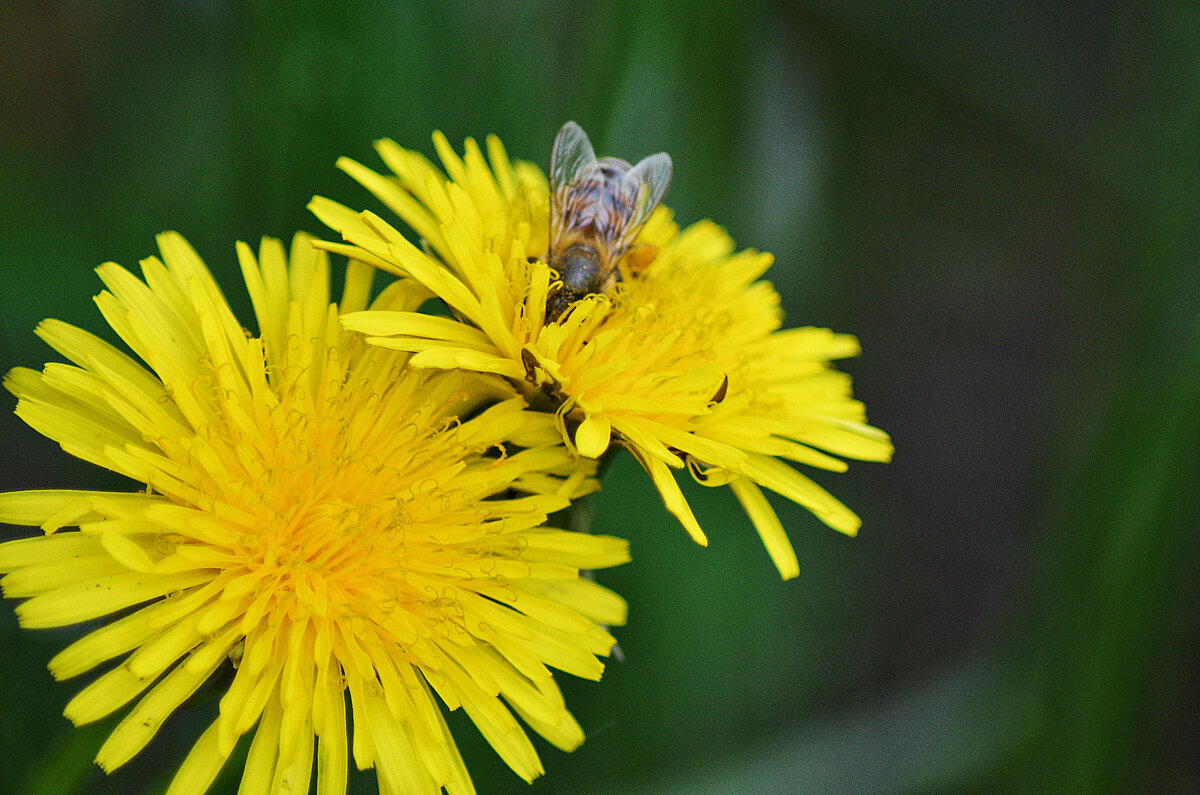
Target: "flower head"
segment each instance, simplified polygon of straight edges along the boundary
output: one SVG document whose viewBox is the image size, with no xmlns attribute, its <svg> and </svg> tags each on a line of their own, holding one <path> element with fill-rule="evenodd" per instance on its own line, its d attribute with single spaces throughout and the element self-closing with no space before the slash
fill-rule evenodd
<svg viewBox="0 0 1200 795">
<path fill-rule="evenodd" d="M 61 679 L 124 657 L 69 702 L 65 714 L 77 724 L 92 722 L 136 701 L 98 753 L 97 762 L 109 771 L 139 753 L 173 711 L 224 665 L 236 668 L 216 717 L 176 774 L 170 792 L 203 792 L 242 735 L 255 728 L 242 783 L 249 792 L 308 791 L 315 756 L 319 793 L 344 792 L 350 756 L 360 768 L 375 767 L 382 792 L 471 791 L 471 782 L 439 707 L 462 708 L 508 765 L 528 780 L 543 770 L 513 712 L 557 747 L 572 749 L 584 739 L 548 669 L 598 680 L 613 640 L 603 625 L 623 623 L 624 601 L 578 573 L 626 561 L 625 541 L 546 528 L 546 517 L 596 486 L 563 445 L 551 418 L 531 411 L 495 376 L 408 368 L 406 354 L 371 346 L 340 328 L 337 303 L 330 303 L 328 257 L 298 236 L 288 256 L 277 241 L 265 240 L 258 258 L 243 244 L 238 254 L 262 333 L 252 337 L 238 323 L 203 263 L 177 234 L 160 236 L 161 257 L 142 262 L 144 281 L 113 263 L 98 269 L 108 289 L 96 298 L 104 317 L 145 365 L 79 328 L 48 319 L 38 333 L 71 363 L 10 372 L 5 385 L 19 397 L 17 414 L 71 454 L 146 484 L 139 492 L 37 491 L 0 494 L 0 521 L 41 527 L 47 535 L 0 544 L 4 595 L 27 599 L 16 610 L 25 627 L 56 627 L 103 617 L 112 619 L 55 656 L 49 667 Z M 375 311 L 413 311 L 428 294 L 415 282 L 401 279 L 370 304 Z M 340 310 L 366 309 L 373 269 L 351 262 Z"/>
<path fill-rule="evenodd" d="M 460 158 L 439 133 L 433 139 L 446 173 L 418 154 L 383 140 L 376 148 L 393 174 L 384 176 L 344 157 L 338 164 L 392 209 L 420 240 L 415 243 L 373 212 L 358 213 L 318 196 L 309 207 L 350 244 L 318 244 L 420 282 L 443 301 L 461 321 L 406 311 L 366 311 L 342 317 L 347 327 L 365 333 L 373 345 L 412 352 L 414 367 L 463 368 L 508 377 L 534 403 L 552 408 L 566 440 L 584 457 L 599 458 L 615 443 L 630 450 L 650 474 L 667 507 L 701 545 L 707 541 L 672 472 L 686 467 L 704 485 L 729 485 L 746 510 L 784 578 L 798 574 L 797 558 L 761 486 L 807 507 L 831 527 L 853 535 L 861 523 L 855 514 L 784 459 L 836 472 L 847 469 L 842 457 L 885 462 L 893 450 L 886 434 L 866 424 L 863 405 L 852 398 L 849 376 L 832 368 L 829 361 L 858 354 L 855 338 L 818 328 L 783 329 L 779 298 L 770 283 L 758 279 L 771 264 L 770 254 L 735 250 L 729 235 L 708 221 L 680 230 L 663 207 L 650 216 L 634 247 L 643 261 L 607 293 L 585 296 L 556 318 L 545 311 L 560 282 L 548 261 L 551 204 L 547 179 L 536 165 L 510 162 L 498 139 L 488 138 L 488 159 L 471 139 Z"/>
</svg>

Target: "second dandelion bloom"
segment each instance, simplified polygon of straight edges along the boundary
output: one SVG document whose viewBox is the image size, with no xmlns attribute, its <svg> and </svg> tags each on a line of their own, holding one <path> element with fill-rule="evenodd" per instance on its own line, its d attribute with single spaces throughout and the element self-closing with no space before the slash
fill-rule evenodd
<svg viewBox="0 0 1200 795">
<path fill-rule="evenodd" d="M 708 540 L 675 479 L 684 468 L 702 485 L 729 486 L 742 504 L 783 577 L 797 576 L 799 562 L 763 487 L 804 506 L 832 528 L 853 535 L 861 524 L 856 514 L 788 462 L 834 471 L 846 470 L 845 458 L 886 462 L 893 451 L 887 434 L 867 424 L 863 405 L 852 397 L 850 378 L 830 363 L 860 352 L 854 337 L 817 328 L 783 329 L 778 293 L 761 277 L 773 261 L 768 253 L 737 251 L 724 230 L 707 220 L 680 230 L 665 207 L 652 211 L 670 175 L 670 161 L 663 154 L 634 165 L 607 158 L 597 161 L 586 138 L 567 125 L 553 148 L 550 182 L 535 164 L 510 161 L 498 139 L 487 139 L 488 157 L 470 139 L 461 158 L 440 134 L 433 138 L 444 172 L 419 154 L 385 140 L 376 146 L 391 174 L 381 174 L 346 158 L 338 163 L 416 232 L 411 238 L 374 212 L 359 213 L 318 196 L 309 207 L 348 243 L 323 245 L 419 282 L 445 303 L 455 319 L 406 310 L 351 313 L 342 320 L 376 346 L 412 352 L 414 367 L 467 369 L 506 377 L 535 406 L 553 413 L 562 436 L 584 458 L 600 458 L 616 444 L 631 451 L 649 474 L 668 508 L 699 544 Z M 602 262 L 607 252 L 617 260 L 615 274 L 604 280 L 557 249 L 563 226 L 582 226 Z M 626 240 L 607 226 L 630 226 Z"/>
<path fill-rule="evenodd" d="M 245 246 L 238 252 L 262 335 L 245 333 L 204 265 L 177 234 L 160 237 L 162 257 L 145 260 L 142 279 L 111 263 L 99 269 L 107 288 L 96 300 L 108 322 L 138 359 L 64 322 L 44 322 L 39 334 L 70 362 L 12 371 L 5 384 L 19 397 L 18 415 L 74 455 L 145 485 L 129 493 L 65 490 L 0 494 L 0 521 L 40 527 L 45 534 L 0 545 L 4 595 L 26 600 L 16 609 L 23 627 L 41 628 L 109 618 L 53 659 L 50 670 L 60 679 L 108 666 L 67 705 L 66 716 L 82 725 L 130 706 L 96 757 L 107 771 L 123 764 L 144 748 L 173 713 L 222 666 L 234 669 L 216 718 L 191 751 L 171 784 L 170 793 L 204 793 L 243 734 L 253 733 L 241 787 L 248 792 L 308 791 L 315 761 L 319 793 L 345 792 L 348 763 L 377 770 L 380 792 L 471 792 L 471 781 L 441 710 L 462 708 L 509 767 L 529 781 L 543 768 L 516 716 L 560 749 L 573 749 L 584 733 L 566 708 L 550 669 L 598 680 L 614 641 L 604 626 L 624 623 L 622 599 L 579 574 L 628 560 L 625 541 L 547 528 L 545 518 L 596 487 L 590 470 L 564 447 L 552 417 L 528 410 L 506 382 L 492 375 L 410 369 L 407 354 L 370 346 L 339 326 L 338 310 L 410 312 L 429 295 L 411 279 L 394 282 L 369 304 L 372 268 L 351 262 L 341 302 L 330 301 L 327 256 L 298 237 L 289 256 L 277 241 L 265 241 L 258 258 Z"/>
</svg>

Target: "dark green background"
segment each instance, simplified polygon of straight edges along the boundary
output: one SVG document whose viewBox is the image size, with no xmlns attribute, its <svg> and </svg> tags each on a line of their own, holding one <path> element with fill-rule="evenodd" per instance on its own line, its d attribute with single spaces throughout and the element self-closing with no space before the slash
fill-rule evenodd
<svg viewBox="0 0 1200 795">
<path fill-rule="evenodd" d="M 507 2 L 283 4 L 76 2 L 9 2 L 0 16 L 0 367 L 42 364 L 49 354 L 30 332 L 47 315 L 100 331 L 93 266 L 110 259 L 133 267 L 164 228 L 182 231 L 206 258 L 244 318 L 249 306 L 236 277 L 233 241 L 322 229 L 303 208 L 315 192 L 358 206 L 376 206 L 332 165 L 341 153 L 376 164 L 369 144 L 383 135 L 431 154 L 433 128 L 452 139 L 499 133 L 513 156 L 544 162 L 554 133 L 567 118 L 581 122 L 603 153 L 633 158 L 666 149 L 676 165 L 668 201 L 684 224 L 707 216 L 728 227 L 740 244 L 773 251 L 790 323 L 828 326 L 859 335 L 865 354 L 848 364 L 873 422 L 893 434 L 898 451 L 892 465 L 854 465 L 848 475 L 818 478 L 863 515 L 862 535 L 844 539 L 792 505 L 779 506 L 801 559 L 801 577 L 781 583 L 743 516 L 725 491 L 689 491 L 713 542 L 707 551 L 690 544 L 630 460 L 619 460 L 596 504 L 598 528 L 632 539 L 635 562 L 601 577 L 630 600 L 630 624 L 617 632 L 626 656 L 599 684 L 566 681 L 569 701 L 590 739 L 570 756 L 545 746 L 538 792 L 1181 791 L 1200 789 L 1196 506 L 1200 483 L 1200 12 L 1194 4 L 853 2 L 751 3 Z M 43 666 L 77 632 L 18 632 L 9 601 L 0 610 L 0 791 L 122 793 L 159 790 L 211 714 L 212 702 L 182 713 L 136 763 L 107 778 L 89 763 L 107 727 L 72 730 L 59 712 L 80 682 L 54 684 Z M 0 487 L 126 486 L 65 457 L 7 415 Z M 529 792 L 459 719 L 455 729 L 481 792 Z M 373 775 L 353 775 L 352 790 L 372 792 Z M 237 788 L 232 763 L 220 791 Z"/>
</svg>

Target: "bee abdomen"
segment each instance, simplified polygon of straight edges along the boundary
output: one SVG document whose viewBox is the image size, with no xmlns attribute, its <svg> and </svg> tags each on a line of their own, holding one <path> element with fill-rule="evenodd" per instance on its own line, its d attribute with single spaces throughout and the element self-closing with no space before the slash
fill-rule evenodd
<svg viewBox="0 0 1200 795">
<path fill-rule="evenodd" d="M 595 248 L 583 243 L 576 243 L 564 250 L 554 264 L 562 281 L 564 291 L 581 296 L 597 290 L 600 273 L 600 257 Z"/>
</svg>

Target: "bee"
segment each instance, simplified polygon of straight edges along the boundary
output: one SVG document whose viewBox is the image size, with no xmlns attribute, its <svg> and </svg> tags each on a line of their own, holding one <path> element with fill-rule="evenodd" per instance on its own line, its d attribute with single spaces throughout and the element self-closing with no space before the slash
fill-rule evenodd
<svg viewBox="0 0 1200 795">
<path fill-rule="evenodd" d="M 653 154 L 633 165 L 622 159 L 608 157 L 597 159 L 586 133 L 574 122 L 567 122 L 557 134 L 550 155 L 550 186 L 551 212 L 548 262 L 559 275 L 560 285 L 547 299 L 547 318 L 554 322 L 572 303 L 589 294 L 609 292 L 622 278 L 620 263 L 649 217 L 662 201 L 672 175 L 672 161 L 666 153 Z"/>
</svg>

